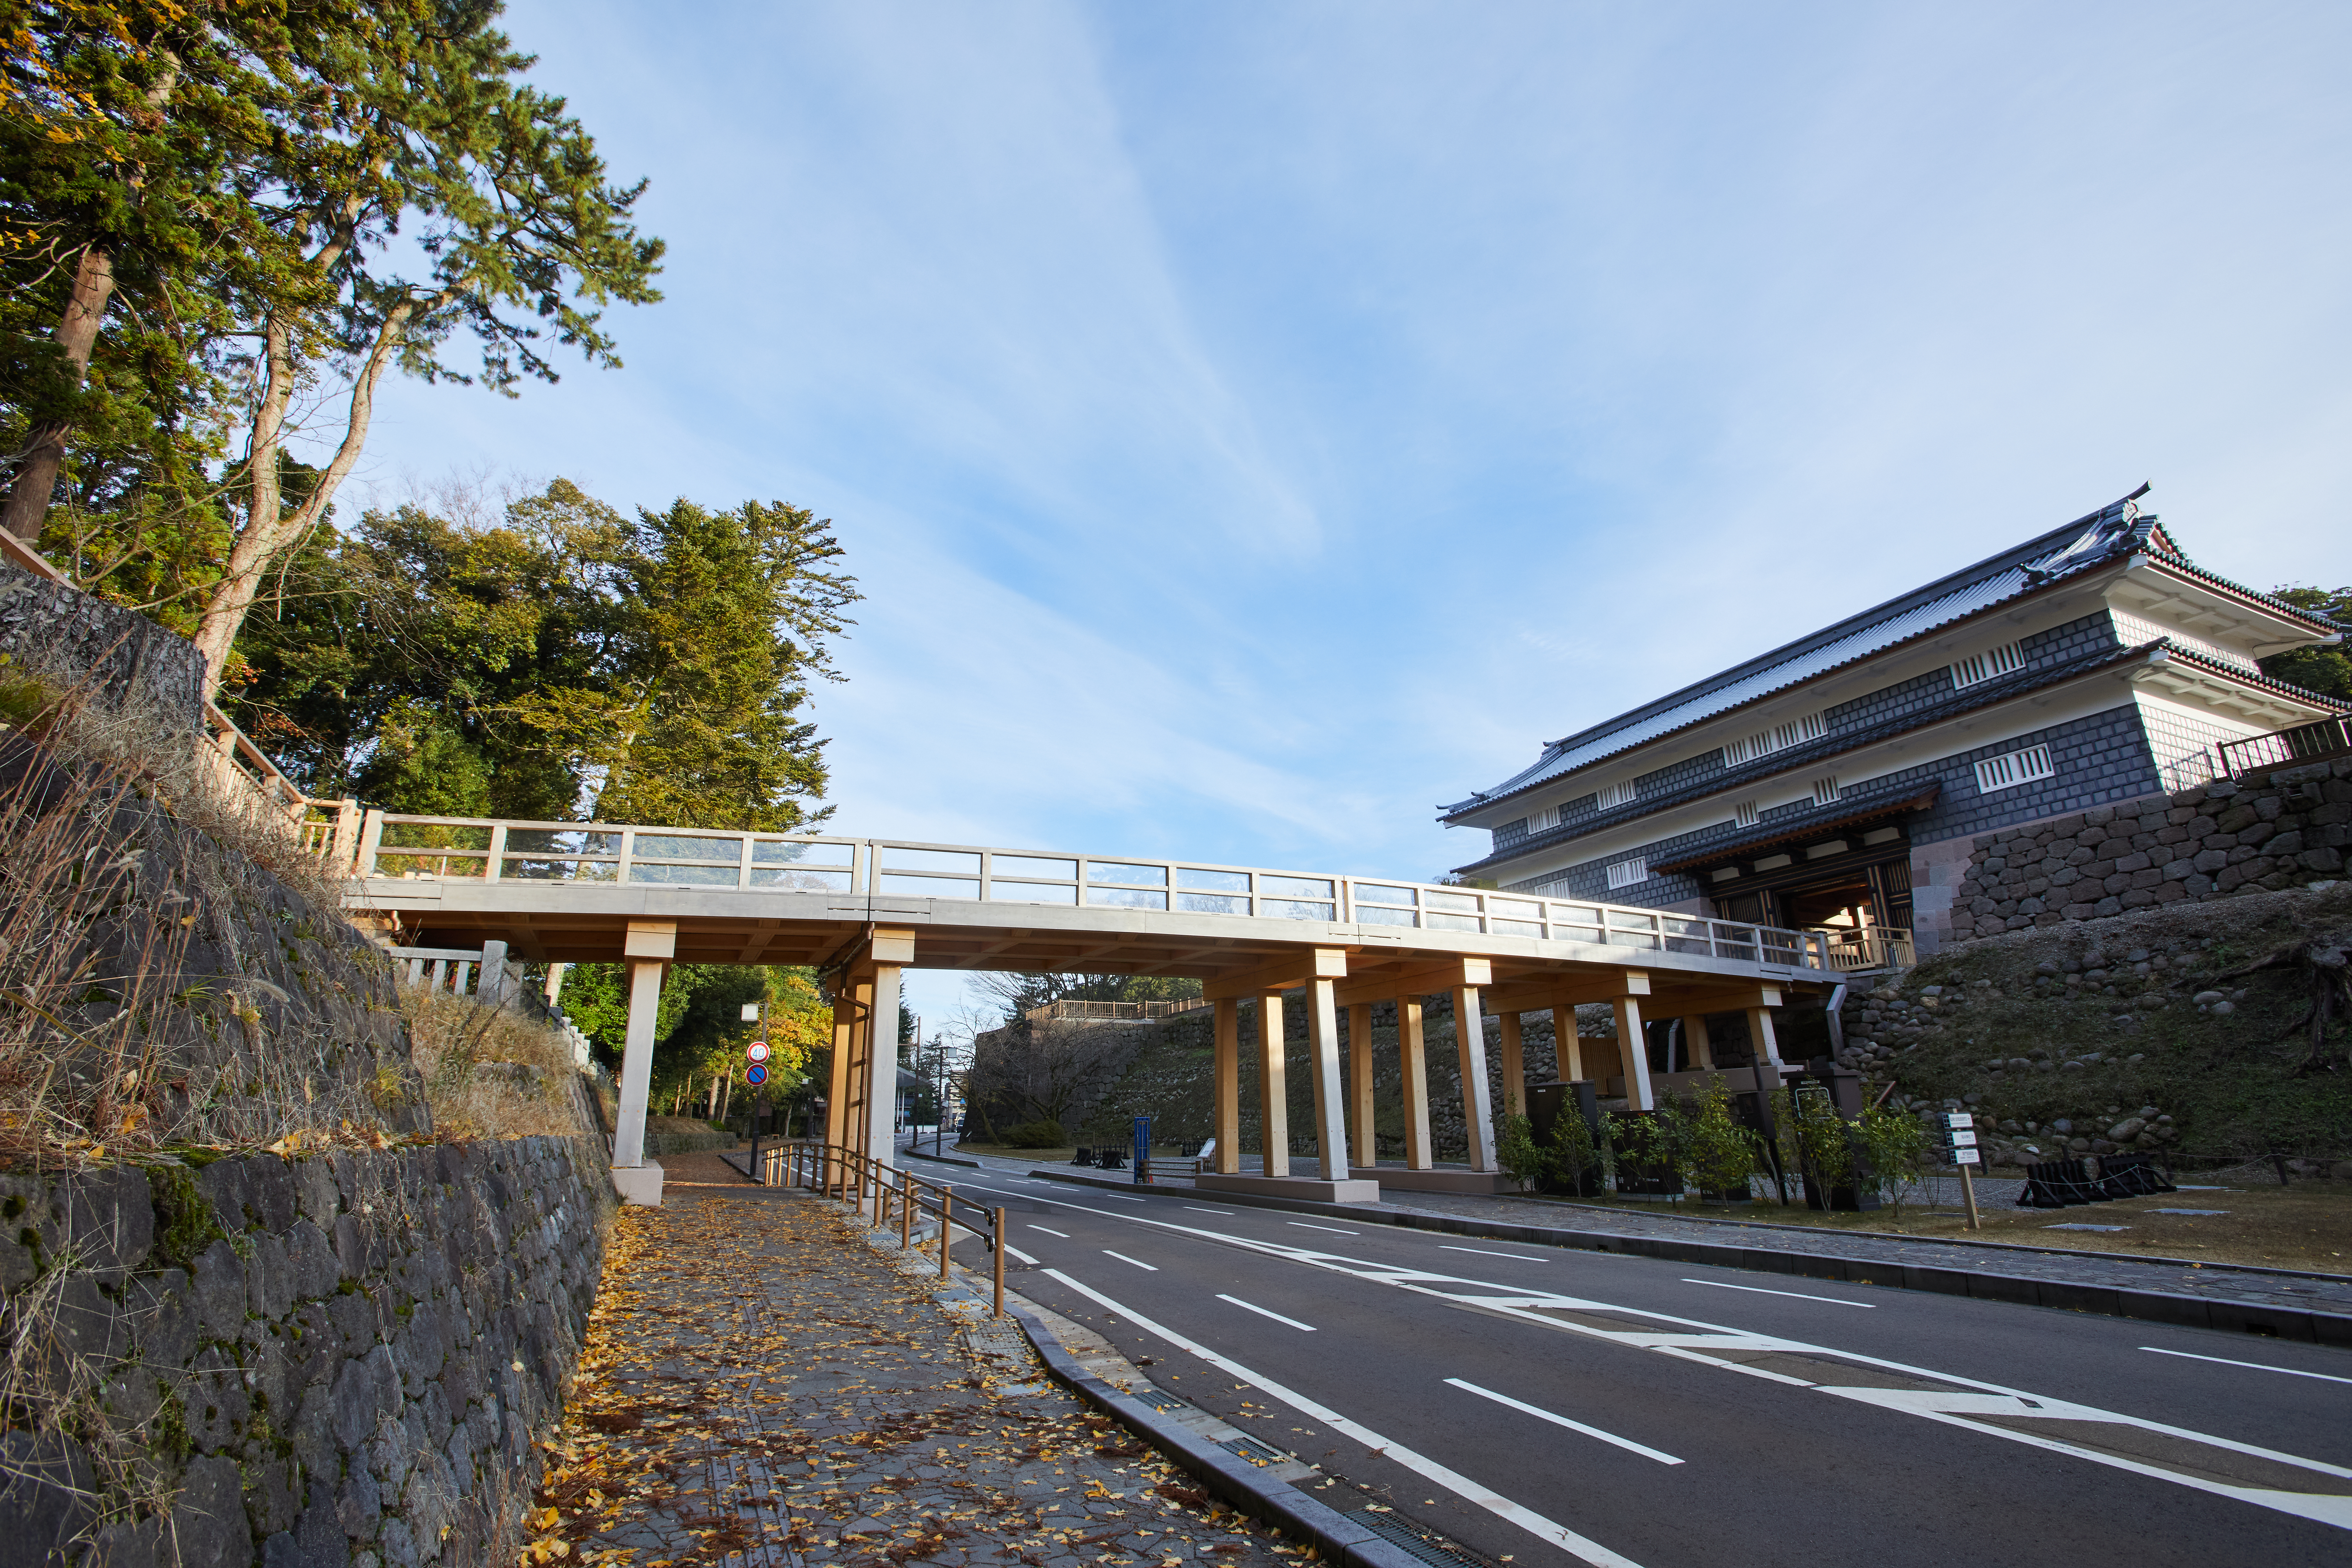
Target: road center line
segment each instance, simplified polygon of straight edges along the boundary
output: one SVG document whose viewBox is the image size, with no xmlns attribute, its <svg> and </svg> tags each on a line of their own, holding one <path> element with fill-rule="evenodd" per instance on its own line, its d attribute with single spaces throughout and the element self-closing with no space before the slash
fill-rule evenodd
<svg viewBox="0 0 2352 1568">
<path fill-rule="evenodd" d="M 1682 1282 L 1710 1286 L 1756 1293 L 1762 1293 L 1874 1310 L 1876 1303 L 1865 1303 L 1820 1296 L 1809 1293 L 1780 1290 L 1708 1280 L 1685 1278 Z"/>
<path fill-rule="evenodd" d="M 2304 1377 L 2352 1384 L 2351 1378 L 2217 1357 L 2144 1346 L 2139 1348 L 2145 1352 Z"/>
<path fill-rule="evenodd" d="M 1182 1205 L 1190 1212 L 1195 1212 L 1220 1215 L 1225 1217 L 1234 1217 L 1235 1211 L 1221 1211 L 1199 1207 L 1195 1205 Z"/>
<path fill-rule="evenodd" d="M 1549 1261 L 1552 1259 L 1536 1256 L 1499 1253 L 1486 1249 L 1447 1245 L 1442 1245 L 1440 1249 L 1511 1258 L 1525 1261 Z"/>
<path fill-rule="evenodd" d="M 1070 1238 L 1068 1233 L 1064 1233 L 1041 1226 L 1031 1223 L 1026 1227 L 1065 1239 Z"/>
<path fill-rule="evenodd" d="M 1230 1295 L 1219 1293 L 1217 1299 L 1304 1331 L 1313 1332 L 1318 1331 L 1313 1326 Z"/>
<path fill-rule="evenodd" d="M 1573 1420 L 1457 1378 L 1449 1377 L 1444 1381 L 1451 1385 L 1549 1422 L 1595 1438 L 1667 1465 L 1681 1465 L 1685 1460 L 1626 1438 Z"/>
<path fill-rule="evenodd" d="M 1003 1244 L 1007 1254 L 1023 1263 L 1034 1266 L 1040 1260 L 1016 1247 L 1008 1241 Z"/>
<path fill-rule="evenodd" d="M 1541 1540 L 1555 1545 L 1594 1568 L 1640 1568 L 1639 1564 L 1476 1483 L 1453 1470 L 1143 1316 L 1055 1269 L 1044 1272 L 1129 1321 L 1296 1408 L 1303 1414 L 1491 1512 Z"/>
<path fill-rule="evenodd" d="M 1104 1254 L 1147 1271 L 1159 1271 L 1158 1267 L 1146 1263 L 1124 1254 L 1108 1249 L 1102 1249 Z"/>
<path fill-rule="evenodd" d="M 1295 1221 L 1286 1223 L 1296 1227 L 1306 1228 L 1312 1228 L 1351 1237 L 1356 1236 L 1360 1233 L 1331 1226 Z"/>
</svg>

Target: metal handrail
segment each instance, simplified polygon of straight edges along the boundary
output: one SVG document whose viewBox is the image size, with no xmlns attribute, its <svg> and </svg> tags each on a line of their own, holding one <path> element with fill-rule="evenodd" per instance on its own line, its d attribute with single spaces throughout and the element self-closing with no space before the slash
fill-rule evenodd
<svg viewBox="0 0 2352 1568">
<path fill-rule="evenodd" d="M 953 1185 L 920 1177 L 846 1146 L 810 1140 L 790 1140 L 754 1152 L 752 1178 L 762 1185 L 804 1187 L 853 1204 L 862 1215 L 872 1199 L 877 1228 L 887 1227 L 894 1203 L 898 1214 L 901 1252 L 911 1252 L 913 1216 L 927 1210 L 940 1218 L 938 1256 L 940 1279 L 950 1278 L 951 1227 L 957 1224 L 984 1241 L 992 1256 L 995 1317 L 1004 1316 L 1004 1249 L 1002 1244 L 1007 1210 L 963 1202 L 964 1210 L 982 1215 L 986 1228 L 957 1218 Z"/>
<path fill-rule="evenodd" d="M 1831 967 L 1817 933 L 1660 910 L 1489 889 L 1179 860 L 1106 857 L 888 839 L 577 822 L 521 821 L 368 812 L 349 871 L 361 879 L 554 882 L 907 896 L 1450 931 L 1727 959 L 1825 971 Z"/>
</svg>

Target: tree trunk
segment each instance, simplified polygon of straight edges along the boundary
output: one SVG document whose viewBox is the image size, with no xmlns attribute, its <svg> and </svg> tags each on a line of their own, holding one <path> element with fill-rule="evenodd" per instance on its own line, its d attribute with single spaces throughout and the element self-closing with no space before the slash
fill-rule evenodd
<svg viewBox="0 0 2352 1568">
<path fill-rule="evenodd" d="M 419 302 L 412 301 L 395 308 L 385 319 L 353 379 L 342 439 L 310 495 L 292 511 L 284 510 L 278 462 L 284 445 L 286 415 L 297 386 L 289 326 L 274 316 L 265 331 L 268 378 L 248 445 L 249 500 L 247 519 L 232 547 L 224 575 L 215 586 L 193 640 L 206 662 L 205 697 L 216 697 L 232 645 L 273 561 L 301 540 L 324 518 L 340 486 L 358 462 L 372 420 L 373 397 Z"/>
<path fill-rule="evenodd" d="M 0 524 L 29 546 L 37 544 L 62 465 L 71 425 L 61 420 L 37 425 L 30 433 L 24 457 L 7 497 Z M 79 385 L 84 379 L 114 286 L 111 255 L 93 244 L 83 248 L 71 293 L 55 336 Z"/>
</svg>

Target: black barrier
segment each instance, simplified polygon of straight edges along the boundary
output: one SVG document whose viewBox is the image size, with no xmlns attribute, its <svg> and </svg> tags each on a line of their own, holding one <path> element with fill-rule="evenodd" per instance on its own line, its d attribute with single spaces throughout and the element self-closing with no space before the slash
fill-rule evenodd
<svg viewBox="0 0 2352 1568">
<path fill-rule="evenodd" d="M 2101 1193 L 2082 1159 L 2070 1159 L 2027 1165 L 2027 1183 L 2016 1206 L 2045 1209 L 2081 1205 L 2101 1201 L 2108 1194 Z"/>
<path fill-rule="evenodd" d="M 2118 1153 L 2100 1157 L 2101 1178 L 2097 1187 L 2102 1195 L 2110 1199 L 2173 1193 L 2179 1190 L 2150 1155 L 2143 1153 Z"/>
<path fill-rule="evenodd" d="M 1093 1150 L 1086 1147 L 1076 1148 L 1070 1164 L 1076 1166 L 1091 1167 L 1095 1164 Z"/>
</svg>

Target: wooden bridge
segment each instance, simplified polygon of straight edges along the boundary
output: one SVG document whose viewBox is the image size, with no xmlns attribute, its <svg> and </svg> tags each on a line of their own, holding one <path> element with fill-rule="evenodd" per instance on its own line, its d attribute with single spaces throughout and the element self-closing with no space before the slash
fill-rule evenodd
<svg viewBox="0 0 2352 1568">
<path fill-rule="evenodd" d="M 1508 1110 L 1523 1098 L 1520 1015 L 1553 1011 L 1564 1078 L 1622 1079 L 1628 1106 L 1650 1110 L 1655 1096 L 1645 1052 L 1578 1038 L 1569 1008 L 1593 1002 L 1615 1007 L 1619 1041 L 1641 1041 L 1643 1017 L 1682 1017 L 1705 1065 L 1705 1016 L 1743 1012 L 1759 1060 L 1779 1065 L 1771 1014 L 1791 992 L 1827 989 L 1838 978 L 1820 934 L 1624 907 L 1452 886 L 1173 860 L 837 837 L 401 816 L 349 807 L 311 829 L 314 848 L 349 876 L 347 910 L 402 944 L 458 949 L 499 941 L 523 961 L 625 963 L 629 976 L 628 1026 L 613 1164 L 624 1192 L 658 1201 L 659 1171 L 642 1156 L 659 984 L 670 963 L 807 965 L 821 972 L 835 1014 L 828 1137 L 879 1159 L 889 1159 L 899 975 L 911 968 L 1110 973 L 1199 978 L 1216 1016 L 1216 1184 L 1280 1185 L 1354 1200 L 1376 1195 L 1374 1186 L 1459 1184 L 1433 1163 L 1421 1012 L 1429 994 L 1452 994 L 1473 1182 L 1492 1185 L 1495 1159 L 1482 1016 L 1501 1017 L 1500 1074 Z M 1397 1002 L 1409 1148 L 1404 1167 L 1374 1167 L 1370 1009 Z M 1290 1179 L 1281 1019 L 1287 992 L 1299 992 L 1309 1020 L 1318 1177 Z M 1240 1002 L 1253 997 L 1256 1007 L 1265 1173 L 1244 1177 L 1239 1165 Z M 1343 1086 L 1339 1013 L 1345 1008 L 1350 1065 Z"/>
</svg>

